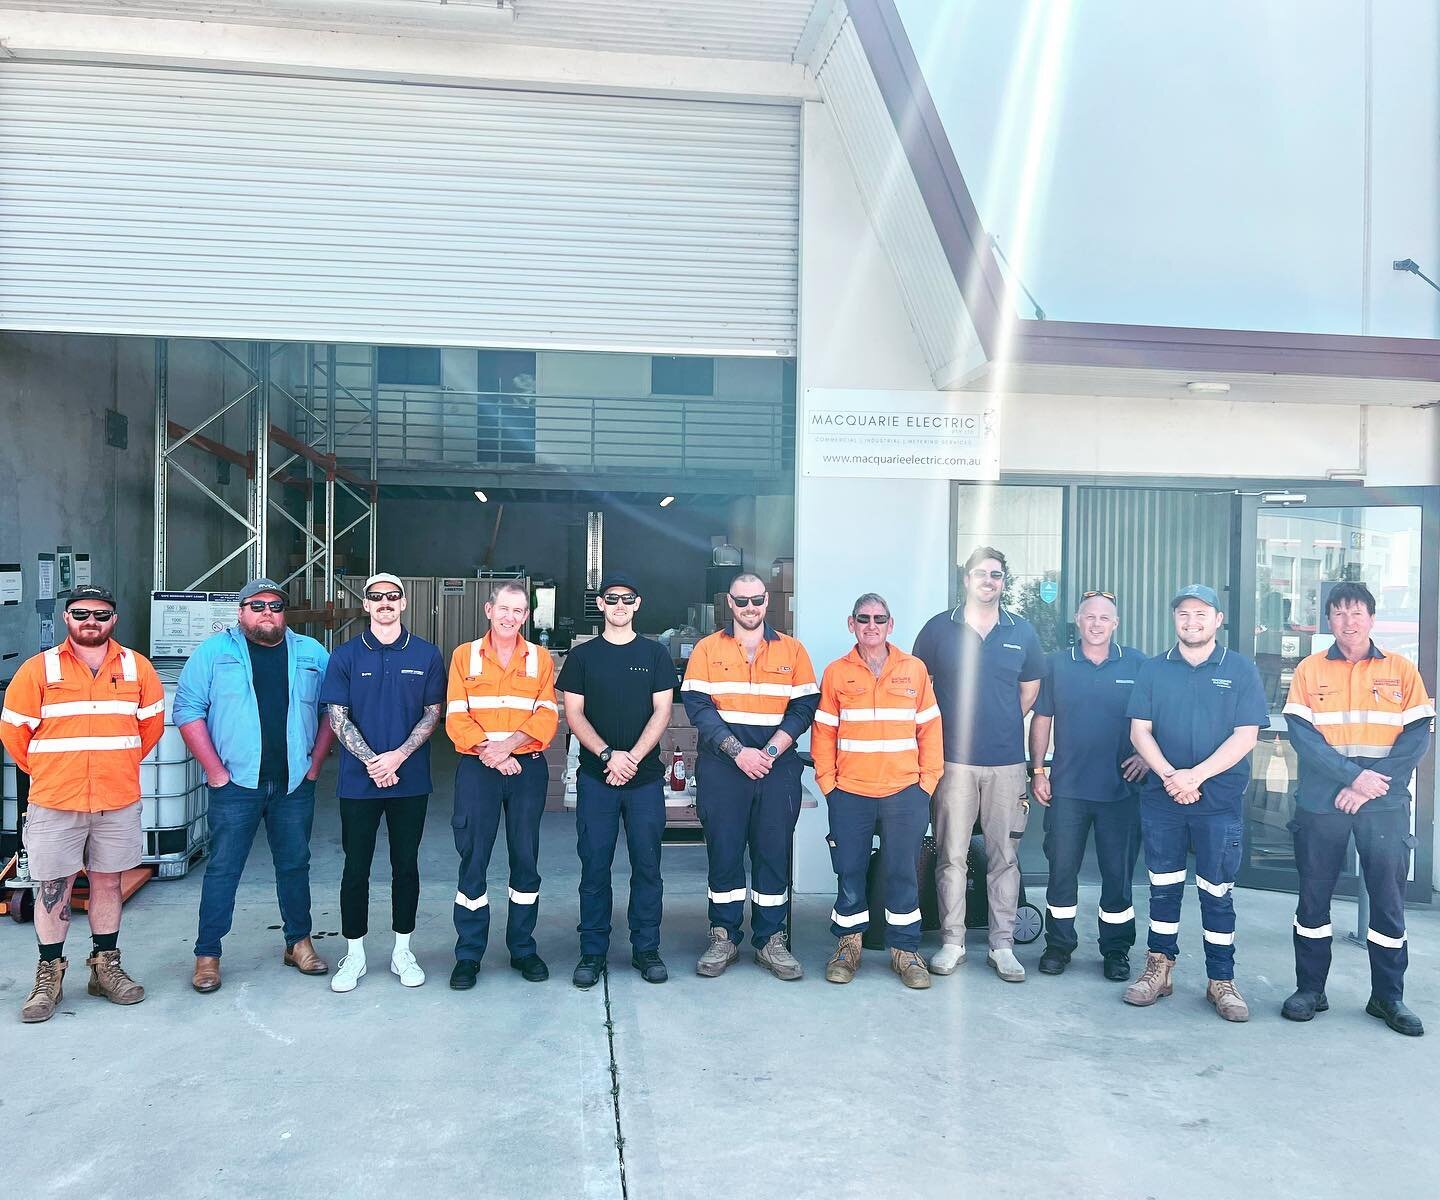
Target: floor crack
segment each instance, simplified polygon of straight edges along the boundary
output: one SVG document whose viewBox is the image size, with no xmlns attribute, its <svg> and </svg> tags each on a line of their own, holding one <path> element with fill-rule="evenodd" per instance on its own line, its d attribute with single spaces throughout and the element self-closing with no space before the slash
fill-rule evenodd
<svg viewBox="0 0 1440 1200">
<path fill-rule="evenodd" d="M 619 1168 L 621 1200 L 628 1200 L 628 1184 L 625 1160 L 625 1139 L 623 1133 L 621 1110 L 621 1093 L 619 1071 L 615 1051 L 615 1032 L 609 987 L 608 969 L 601 974 L 604 991 L 605 1021 L 609 1053 L 609 1068 L 611 1079 L 611 1095 L 615 1118 L 615 1141 Z"/>
</svg>

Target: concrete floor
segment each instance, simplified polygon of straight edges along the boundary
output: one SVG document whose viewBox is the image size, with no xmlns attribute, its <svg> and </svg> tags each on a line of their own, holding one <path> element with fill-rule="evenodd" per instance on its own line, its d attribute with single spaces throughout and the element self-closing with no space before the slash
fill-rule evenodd
<svg viewBox="0 0 1440 1200">
<path fill-rule="evenodd" d="M 423 900 L 414 945 L 430 981 L 409 991 L 390 975 L 385 850 L 378 851 L 368 975 L 349 996 L 281 966 L 272 874 L 261 834 L 242 888 L 220 993 L 200 998 L 188 986 L 200 875 L 147 885 L 125 909 L 125 963 L 149 991 L 144 1005 L 120 1009 L 85 994 L 83 917 L 70 938 L 71 970 L 62 1011 L 49 1024 L 26 1028 L 13 1018 L 33 978 L 33 931 L 0 920 L 0 1017 L 8 1084 L 0 1094 L 3 1178 L 29 1196 L 382 1196 L 406 1193 L 443 1197 L 955 1196 L 1145 1198 L 1430 1195 L 1440 1162 L 1433 1129 L 1440 1114 L 1440 913 L 1412 911 L 1410 997 L 1435 1030 L 1427 1039 L 1402 1039 L 1362 1012 L 1368 984 L 1363 950 L 1337 945 L 1330 1012 L 1306 1027 L 1282 1022 L 1277 1007 L 1291 988 L 1289 897 L 1252 891 L 1239 894 L 1239 980 L 1255 1015 L 1247 1026 L 1224 1025 L 1205 1004 L 1193 888 L 1187 893 L 1177 994 L 1150 1010 L 1127 1009 L 1087 948 L 1060 979 L 1036 974 L 1039 944 L 1019 950 L 1032 977 L 1022 986 L 1004 984 L 984 964 L 984 933 L 971 934 L 969 964 L 925 993 L 906 992 L 877 952 L 847 989 L 824 983 L 829 896 L 797 898 L 795 946 L 808 978 L 782 985 L 744 958 L 718 981 L 692 974 L 706 929 L 703 849 L 667 848 L 664 947 L 672 982 L 648 986 L 628 967 L 622 868 L 609 985 L 583 994 L 568 983 L 578 949 L 573 816 L 546 814 L 539 942 L 553 979 L 531 986 L 507 969 L 503 935 L 494 940 L 475 991 L 448 990 L 455 863 L 446 783 L 434 797 L 422 856 Z M 319 947 L 333 965 L 340 958 L 338 813 L 329 800 L 317 816 L 312 886 Z M 490 894 L 504 897 L 504 855 L 497 847 Z M 623 1155 L 617 1154 L 609 1007 Z M 1353 921 L 1353 905 L 1336 904 L 1337 928 Z"/>
</svg>

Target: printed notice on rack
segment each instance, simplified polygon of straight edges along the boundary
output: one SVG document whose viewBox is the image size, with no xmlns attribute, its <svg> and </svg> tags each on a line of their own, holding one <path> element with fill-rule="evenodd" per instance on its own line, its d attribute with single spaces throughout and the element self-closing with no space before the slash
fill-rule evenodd
<svg viewBox="0 0 1440 1200">
<path fill-rule="evenodd" d="M 74 586 L 90 585 L 92 581 L 91 560 L 89 554 L 77 553 L 74 556 Z"/>
<path fill-rule="evenodd" d="M 49 553 L 40 553 L 37 559 L 37 601 L 52 601 L 56 598 L 55 583 L 55 572 L 56 564 L 54 555 Z"/>
<path fill-rule="evenodd" d="M 0 563 L 0 605 L 17 605 L 23 600 L 23 578 L 20 563 Z"/>
<path fill-rule="evenodd" d="M 188 658 L 205 639 L 237 623 L 238 592 L 152 592 L 150 654 L 152 658 L 165 657 Z"/>
</svg>

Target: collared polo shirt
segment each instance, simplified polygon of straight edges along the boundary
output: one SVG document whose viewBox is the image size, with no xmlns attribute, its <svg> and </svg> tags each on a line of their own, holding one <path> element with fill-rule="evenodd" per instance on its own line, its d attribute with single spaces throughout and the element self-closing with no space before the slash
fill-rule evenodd
<svg viewBox="0 0 1440 1200">
<path fill-rule="evenodd" d="M 1121 764 L 1135 753 L 1130 740 L 1129 702 L 1138 672 L 1147 658 L 1133 648 L 1110 644 L 1105 662 L 1091 663 L 1080 646 L 1054 652 L 1047 659 L 1048 668 L 1033 712 L 1053 719 L 1054 748 L 1050 772 L 1052 792 L 1055 798 L 1107 802 L 1132 797 L 1138 789 L 1122 777 Z"/>
<path fill-rule="evenodd" d="M 1165 759 L 1177 769 L 1191 769 L 1210 756 L 1238 728 L 1246 726 L 1268 727 L 1268 710 L 1258 670 L 1250 658 L 1217 645 L 1204 662 L 1192 668 L 1176 646 L 1162 656 L 1147 660 L 1140 669 L 1133 687 L 1127 716 L 1151 721 L 1153 735 Z M 1236 765 L 1202 784 L 1200 799 L 1189 811 L 1239 815 L 1250 778 L 1250 762 L 1248 754 Z M 1164 781 L 1153 770 L 1142 783 L 1142 802 L 1165 805 L 1176 804 L 1164 790 Z"/>
<path fill-rule="evenodd" d="M 400 638 L 388 645 L 377 640 L 368 629 L 333 650 L 320 695 L 321 704 L 343 705 L 368 746 L 378 754 L 399 748 L 418 724 L 426 707 L 446 703 L 446 676 L 439 648 L 402 627 Z M 432 790 L 428 739 L 398 768 L 399 783 L 382 789 L 371 780 L 363 763 L 341 744 L 337 795 L 349 799 L 381 799 L 396 796 L 428 795 Z"/>
<path fill-rule="evenodd" d="M 1046 665 L 1037 634 L 1030 622 L 1002 608 L 997 624 L 984 639 L 965 622 L 963 604 L 932 617 L 920 631 L 912 651 L 928 668 L 943 718 L 945 761 L 977 766 L 1003 766 L 1026 762 L 1024 719 L 1019 700 L 1019 683 L 1042 679 Z"/>
</svg>

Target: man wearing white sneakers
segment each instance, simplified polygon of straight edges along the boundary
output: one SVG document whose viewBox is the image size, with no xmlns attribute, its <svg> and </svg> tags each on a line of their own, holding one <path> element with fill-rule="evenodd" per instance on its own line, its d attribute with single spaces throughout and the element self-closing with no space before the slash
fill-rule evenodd
<svg viewBox="0 0 1440 1200">
<path fill-rule="evenodd" d="M 407 606 L 403 583 L 393 574 L 376 574 L 366 581 L 362 605 L 369 618 L 368 629 L 337 648 L 330 659 L 320 697 L 341 747 L 338 788 L 344 858 L 341 888 L 342 932 L 349 946 L 331 982 L 333 992 L 351 992 L 368 970 L 364 942 L 368 930 L 369 876 L 380 819 L 386 821 L 392 871 L 392 925 L 396 935 L 390 969 L 406 987 L 419 987 L 426 978 L 409 945 L 416 920 L 419 889 L 418 854 L 431 788 L 429 740 L 441 717 L 447 680 L 438 647 L 406 630 L 401 620 Z"/>
</svg>

